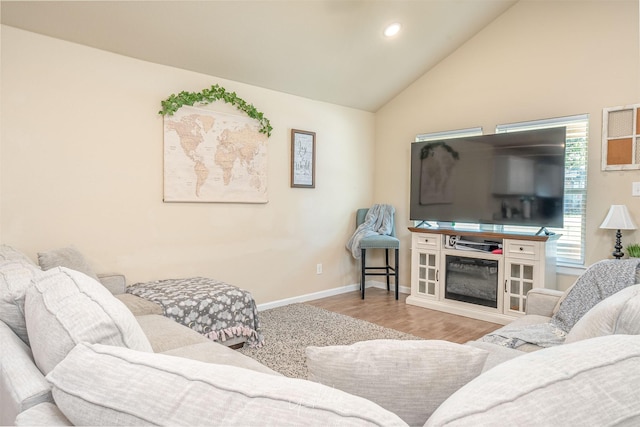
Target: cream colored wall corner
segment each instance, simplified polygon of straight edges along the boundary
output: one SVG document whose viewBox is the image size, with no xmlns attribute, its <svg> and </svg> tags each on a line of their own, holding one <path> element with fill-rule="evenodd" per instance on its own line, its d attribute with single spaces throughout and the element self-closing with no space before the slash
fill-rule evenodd
<svg viewBox="0 0 640 427">
<path fill-rule="evenodd" d="M 86 254 L 99 272 L 116 271 L 126 274 L 130 282 L 186 276 L 209 276 L 249 289 L 260 304 L 358 283 L 358 267 L 344 246 L 355 226 L 355 209 L 371 204 L 373 192 L 374 114 L 305 99 L 218 78 L 149 63 L 3 26 L 2 31 L 2 99 L 1 220 L 2 240 L 35 258 L 37 252 L 73 244 Z M 270 119 L 275 130 L 268 142 L 268 204 L 163 203 L 163 118 L 157 114 L 162 99 L 181 90 L 198 91 L 217 83 L 252 103 Z M 314 131 L 317 135 L 316 189 L 290 188 L 290 128 Z M 323 274 L 316 275 L 317 263 L 323 263 Z"/>
<path fill-rule="evenodd" d="M 402 275 L 408 278 L 410 261 L 409 210 L 409 173 L 410 145 L 416 134 L 481 126 L 485 133 L 494 133 L 497 124 L 565 116 L 588 113 L 590 117 L 586 258 L 587 265 L 612 255 L 614 238 L 613 232 L 598 229 L 611 204 L 626 204 L 640 224 L 640 198 L 631 196 L 631 182 L 640 180 L 640 171 L 601 172 L 601 125 L 603 108 L 640 102 L 639 2 L 635 0 L 619 1 L 533 1 L 521 0 L 485 29 L 377 112 L 376 123 L 375 200 L 384 200 L 394 204 L 398 212 L 398 230 L 402 243 Z M 623 244 L 640 241 L 640 231 L 623 233 Z M 565 287 L 575 278 L 560 277 L 560 286 Z"/>
</svg>

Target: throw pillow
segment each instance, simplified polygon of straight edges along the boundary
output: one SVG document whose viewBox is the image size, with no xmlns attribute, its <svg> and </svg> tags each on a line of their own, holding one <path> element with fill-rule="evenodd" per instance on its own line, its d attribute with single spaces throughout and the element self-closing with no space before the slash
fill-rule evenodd
<svg viewBox="0 0 640 427">
<path fill-rule="evenodd" d="M 306 349 L 309 379 L 366 398 L 395 413 L 410 425 L 422 425 L 436 408 L 456 390 L 480 374 L 483 368 L 488 352 L 483 350 L 450 342 L 435 340 L 371 340 L 344 346 L 310 347 Z"/>
<path fill-rule="evenodd" d="M 640 283 L 639 284 L 626 288 L 603 300 L 586 313 L 575 325 L 566 337 L 565 344 L 599 336 L 617 334 L 640 335 Z"/>
<path fill-rule="evenodd" d="M 0 261 L 20 261 L 33 266 L 36 266 L 34 262 L 28 257 L 26 255 L 10 246 L 2 244 L 0 247 Z"/>
<path fill-rule="evenodd" d="M 38 253 L 38 263 L 43 270 L 48 270 L 57 267 L 64 267 L 81 272 L 99 282 L 99 280 L 95 272 L 82 253 L 72 246 L 69 247 Z"/>
<path fill-rule="evenodd" d="M 267 374 L 232 366 L 213 364 L 159 354 L 145 353 L 119 347 L 80 343 L 68 355 L 47 377 L 53 387 L 52 392 L 56 403 L 65 416 L 75 425 L 182 425 L 186 426 L 227 425 L 257 426 L 262 425 L 365 425 L 394 426 L 405 425 L 401 419 L 370 401 L 309 381 Z"/>
<path fill-rule="evenodd" d="M 29 342 L 26 326 L 24 311 L 25 293 L 27 288 L 35 277 L 42 272 L 33 264 L 19 260 L 11 261 L 0 261 L 0 320 L 9 326 L 14 333 L 28 346 Z"/>
<path fill-rule="evenodd" d="M 497 366 L 465 385 L 442 404 L 424 426 L 475 426 L 494 425 L 500 422 L 515 426 L 522 425 L 541 426 L 593 426 L 636 425 L 640 423 L 640 336 L 624 335 L 610 335 L 545 349 L 518 357 Z"/>
<path fill-rule="evenodd" d="M 638 266 L 640 266 L 640 259 L 635 258 L 622 260 L 602 260 L 590 266 L 576 281 L 560 304 L 558 310 L 551 318 L 551 324 L 568 333 L 581 317 L 588 312 L 591 308 L 604 299 L 629 286 L 635 284 Z"/>
<path fill-rule="evenodd" d="M 148 352 L 152 351 L 150 344 L 132 313 L 104 287 L 94 280 L 82 273 L 62 267 L 41 273 L 27 290 L 25 302 L 25 319 L 34 359 L 41 371 L 46 374 L 54 368 L 78 342 L 100 343 L 131 348 Z"/>
</svg>

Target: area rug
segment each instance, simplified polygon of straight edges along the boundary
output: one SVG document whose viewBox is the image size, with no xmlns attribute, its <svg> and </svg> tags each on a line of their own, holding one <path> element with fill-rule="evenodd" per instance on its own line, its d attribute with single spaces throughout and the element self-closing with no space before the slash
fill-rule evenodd
<svg viewBox="0 0 640 427">
<path fill-rule="evenodd" d="M 293 304 L 259 312 L 261 331 L 264 336 L 264 345 L 260 348 L 242 348 L 238 351 L 258 361 L 272 369 L 289 377 L 307 379 L 306 357 L 305 350 L 307 346 L 317 346 L 348 345 L 360 341 L 376 339 L 390 339 L 417 340 L 421 338 L 395 330 L 387 328 L 362 320 L 332 312 L 306 304 Z"/>
</svg>

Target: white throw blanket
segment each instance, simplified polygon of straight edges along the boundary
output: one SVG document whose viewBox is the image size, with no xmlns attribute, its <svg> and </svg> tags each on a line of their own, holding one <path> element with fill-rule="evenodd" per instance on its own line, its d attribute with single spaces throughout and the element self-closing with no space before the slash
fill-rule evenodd
<svg viewBox="0 0 640 427">
<path fill-rule="evenodd" d="M 354 258 L 359 259 L 361 256 L 361 247 L 360 243 L 363 238 L 375 235 L 390 235 L 393 229 L 393 217 L 395 210 L 393 206 L 386 204 L 374 204 L 368 211 L 364 221 L 356 230 L 347 243 L 346 248 L 351 251 Z"/>
</svg>

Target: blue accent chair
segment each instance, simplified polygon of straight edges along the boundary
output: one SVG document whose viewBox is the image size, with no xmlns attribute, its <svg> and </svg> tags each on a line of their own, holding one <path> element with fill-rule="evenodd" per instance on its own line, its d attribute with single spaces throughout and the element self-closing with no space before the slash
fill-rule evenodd
<svg viewBox="0 0 640 427">
<path fill-rule="evenodd" d="M 364 238 L 361 241 L 361 280 L 360 284 L 362 299 L 365 299 L 365 276 L 386 276 L 387 290 L 390 291 L 390 280 L 391 276 L 395 276 L 395 299 L 398 300 L 399 294 L 398 269 L 399 263 L 399 253 L 400 241 L 396 238 L 395 229 L 395 213 L 392 222 L 392 230 L 390 235 L 377 235 Z M 366 255 L 367 249 L 385 249 L 385 266 L 366 266 Z M 356 228 L 364 222 L 369 208 L 357 209 L 356 220 Z M 395 262 L 392 268 L 389 262 L 389 249 L 395 249 Z"/>
</svg>

